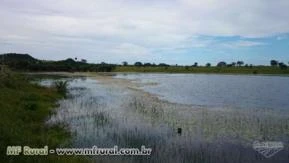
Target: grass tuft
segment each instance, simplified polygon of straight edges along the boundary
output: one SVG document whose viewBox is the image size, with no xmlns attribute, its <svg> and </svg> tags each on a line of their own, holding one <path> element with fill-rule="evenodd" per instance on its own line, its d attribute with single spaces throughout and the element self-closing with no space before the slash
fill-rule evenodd
<svg viewBox="0 0 289 163">
<path fill-rule="evenodd" d="M 53 84 L 54 87 L 56 88 L 57 92 L 63 95 L 65 95 L 67 93 L 68 89 L 68 81 L 55 81 Z"/>
</svg>

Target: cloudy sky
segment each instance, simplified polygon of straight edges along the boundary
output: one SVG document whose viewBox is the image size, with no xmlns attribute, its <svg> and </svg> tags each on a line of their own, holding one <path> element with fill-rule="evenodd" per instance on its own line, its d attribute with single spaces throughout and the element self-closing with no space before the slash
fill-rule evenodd
<svg viewBox="0 0 289 163">
<path fill-rule="evenodd" d="M 176 64 L 185 64 L 190 65 L 196 62 L 203 64 L 208 62 L 215 63 L 222 61 L 230 62 L 240 60 L 255 64 L 268 64 L 271 59 L 276 59 L 288 63 L 289 59 L 289 0 L 284 0 L 0 0 L 0 53 L 14 52 L 21 53 L 28 53 L 39 59 L 65 59 L 69 57 L 85 58 L 90 62 L 101 62 L 120 63 L 125 60 L 131 63 L 135 61 Z"/>
</svg>

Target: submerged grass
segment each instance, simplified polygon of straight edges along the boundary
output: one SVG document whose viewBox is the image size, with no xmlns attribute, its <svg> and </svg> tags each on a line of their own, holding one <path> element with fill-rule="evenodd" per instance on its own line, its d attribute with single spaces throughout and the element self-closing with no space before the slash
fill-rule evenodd
<svg viewBox="0 0 289 163">
<path fill-rule="evenodd" d="M 98 87 L 94 89 L 95 85 L 85 84 L 86 89 L 78 87 L 69 90 L 75 98 L 61 100 L 57 113 L 52 116 L 51 123 L 56 122 L 64 122 L 68 124 L 72 132 L 75 132 L 74 146 L 86 147 L 95 144 L 100 147 L 111 147 L 114 145 L 121 147 L 139 147 L 142 145 L 152 148 L 153 152 L 151 156 L 137 157 L 110 156 L 108 157 L 92 157 L 95 161 L 104 162 L 186 162 L 229 163 L 234 162 L 245 163 L 262 162 L 261 157 L 252 149 L 252 142 L 257 140 L 262 141 L 272 140 L 281 141 L 287 144 L 289 134 L 288 130 L 289 120 L 289 115 L 275 110 L 259 110 L 255 109 L 237 110 L 233 110 L 229 108 L 210 109 L 202 108 L 192 108 L 191 106 L 171 103 L 160 100 L 156 97 L 136 90 L 119 95 L 117 89 L 107 88 L 103 90 Z M 264 162 L 284 162 L 283 158 L 287 159 L 287 155 L 288 147 L 279 156 Z M 177 133 L 178 128 L 182 128 L 182 134 Z M 84 90 L 82 93 L 78 90 Z M 120 92 L 124 92 L 121 88 Z"/>
<path fill-rule="evenodd" d="M 47 126 L 45 123 L 47 117 L 52 114 L 53 108 L 56 108 L 55 102 L 64 96 L 54 88 L 48 88 L 33 84 L 25 77 L 11 72 L 1 72 L 0 75 L 0 145 L 0 162 L 67 162 L 88 162 L 87 158 L 70 156 L 58 156 L 54 155 L 44 156 L 24 156 L 20 154 L 19 156 L 6 156 L 6 147 L 15 145 L 20 146 L 29 146 L 35 148 L 43 148 L 46 144 L 50 148 L 54 148 L 68 145 L 70 142 L 69 138 L 71 134 L 60 125 Z"/>
<path fill-rule="evenodd" d="M 289 116 L 287 112 L 267 109 L 237 109 L 225 108 L 219 109 L 193 108 L 189 106 L 175 104 L 145 96 L 135 97 L 131 100 L 129 109 L 133 110 L 145 117 L 147 121 L 156 124 L 164 123 L 174 131 L 175 135 L 161 135 L 165 143 L 160 144 L 156 143 L 157 148 L 153 148 L 154 153 L 153 162 L 204 162 L 211 163 L 218 162 L 226 163 L 237 162 L 241 163 L 244 162 L 248 163 L 261 162 L 286 162 L 288 154 L 288 147 L 283 148 L 283 153 L 279 153 L 278 157 L 275 157 L 270 160 L 263 160 L 253 149 L 251 144 L 255 141 L 280 141 L 288 145 L 289 129 L 288 131 L 289 121 Z M 177 136 L 177 128 L 182 128 L 182 133 Z M 152 139 L 147 142 L 153 142 Z M 162 140 L 158 138 L 157 141 Z"/>
<path fill-rule="evenodd" d="M 133 98 L 130 104 L 130 107 L 140 113 L 155 121 L 154 123 L 167 122 L 176 132 L 177 128 L 183 128 L 183 134 L 192 136 L 192 134 L 208 141 L 213 141 L 216 139 L 223 138 L 235 140 L 242 140 L 250 143 L 256 140 L 265 141 L 274 140 L 276 139 L 286 141 L 289 136 L 289 132 L 288 128 L 289 124 L 289 114 L 281 111 L 266 109 L 236 109 L 226 108 L 217 110 L 202 108 L 195 108 L 179 105 L 171 104 L 156 100 L 147 96 L 142 96 Z"/>
</svg>

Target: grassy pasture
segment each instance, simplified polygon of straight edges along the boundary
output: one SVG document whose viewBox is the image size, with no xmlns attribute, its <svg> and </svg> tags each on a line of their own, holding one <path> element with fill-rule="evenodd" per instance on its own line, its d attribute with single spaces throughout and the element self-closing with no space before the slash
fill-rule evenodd
<svg viewBox="0 0 289 163">
<path fill-rule="evenodd" d="M 117 66 L 114 71 L 117 72 L 150 72 L 171 73 L 210 73 L 231 74 L 289 74 L 289 69 L 281 69 L 278 67 L 263 66 L 245 67 L 201 67 L 181 66 L 160 67 L 146 66 Z"/>
</svg>

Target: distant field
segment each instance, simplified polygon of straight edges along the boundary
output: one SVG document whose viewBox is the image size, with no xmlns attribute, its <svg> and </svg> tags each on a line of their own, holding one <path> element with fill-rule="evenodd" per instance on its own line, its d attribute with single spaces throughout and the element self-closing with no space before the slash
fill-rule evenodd
<svg viewBox="0 0 289 163">
<path fill-rule="evenodd" d="M 285 69 L 283 70 L 278 67 L 263 66 L 253 67 L 192 67 L 180 66 L 160 67 L 152 67 L 138 66 L 140 67 L 134 66 L 117 66 L 114 71 L 117 72 L 153 72 L 174 73 L 222 73 L 243 74 L 289 74 L 289 69 Z"/>
</svg>

